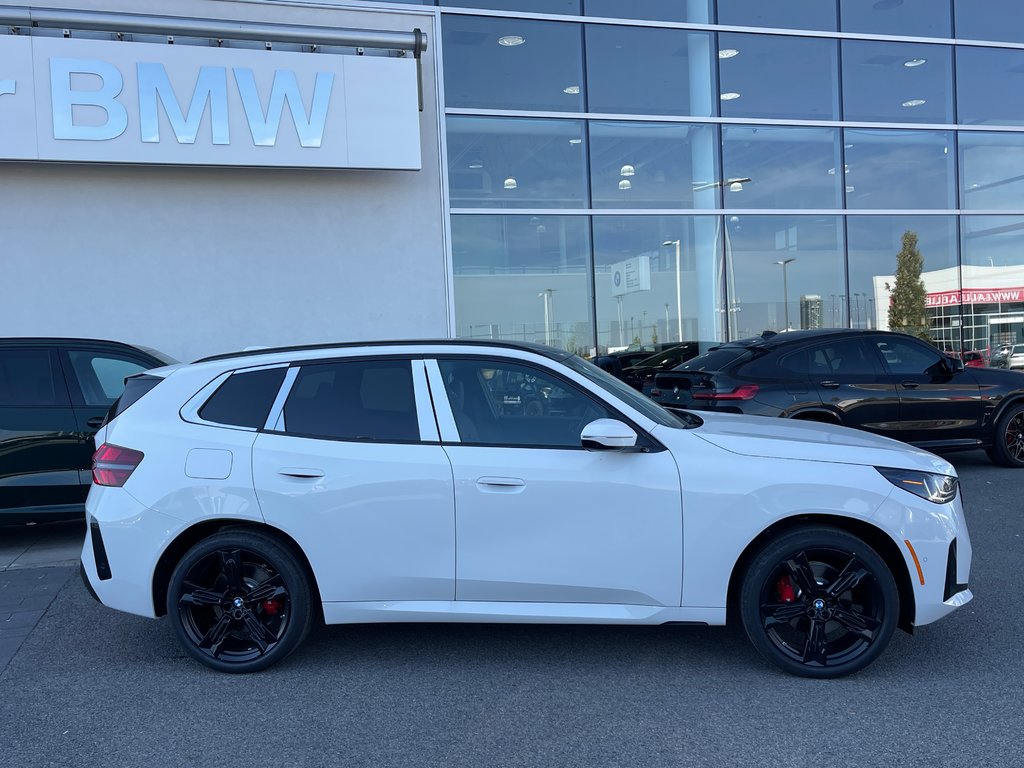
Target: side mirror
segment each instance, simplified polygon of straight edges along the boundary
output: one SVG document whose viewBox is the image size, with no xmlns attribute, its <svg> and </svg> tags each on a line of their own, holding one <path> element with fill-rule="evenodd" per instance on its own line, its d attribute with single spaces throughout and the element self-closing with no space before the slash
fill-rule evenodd
<svg viewBox="0 0 1024 768">
<path fill-rule="evenodd" d="M 965 365 L 962 359 L 958 358 L 948 357 L 946 359 L 946 363 L 950 373 L 955 374 L 961 372 L 965 369 Z"/>
<path fill-rule="evenodd" d="M 612 419 L 602 418 L 591 422 L 584 427 L 581 434 L 581 442 L 583 447 L 588 450 L 602 450 L 635 451 L 638 435 L 633 429 L 623 422 Z"/>
</svg>

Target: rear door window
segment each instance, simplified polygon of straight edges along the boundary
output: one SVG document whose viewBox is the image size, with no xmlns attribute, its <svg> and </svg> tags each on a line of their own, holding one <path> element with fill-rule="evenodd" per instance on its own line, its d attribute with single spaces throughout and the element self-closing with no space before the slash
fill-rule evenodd
<svg viewBox="0 0 1024 768">
<path fill-rule="evenodd" d="M 152 366 L 138 359 L 97 350 L 67 349 L 67 356 L 82 396 L 82 402 L 87 406 L 109 407 L 123 392 L 125 379 L 146 370 Z"/>
<path fill-rule="evenodd" d="M 32 407 L 49 406 L 70 406 L 69 395 L 55 350 L 39 349 L 0 349 L 0 406 Z"/>
<path fill-rule="evenodd" d="M 225 425 L 246 427 L 258 429 L 264 426 L 284 378 L 287 369 L 283 367 L 269 369 L 236 372 L 226 379 L 199 411 L 198 415 L 203 420 Z"/>
<path fill-rule="evenodd" d="M 420 436 L 411 366 L 409 360 L 354 360 L 302 366 L 292 387 L 283 411 L 285 433 L 297 435 L 342 440 L 357 440 L 391 442 L 414 442 L 420 440 Z"/>
</svg>

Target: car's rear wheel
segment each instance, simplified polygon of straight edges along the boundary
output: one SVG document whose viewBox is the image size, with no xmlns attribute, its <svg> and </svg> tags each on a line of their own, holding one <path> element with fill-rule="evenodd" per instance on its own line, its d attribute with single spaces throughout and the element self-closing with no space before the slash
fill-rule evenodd
<svg viewBox="0 0 1024 768">
<path fill-rule="evenodd" d="M 1000 418 L 995 427 L 993 446 L 987 450 L 987 454 L 993 462 L 1001 466 L 1017 468 L 1024 467 L 1024 404 L 1018 404 L 1009 407 Z"/>
<path fill-rule="evenodd" d="M 167 614 L 180 641 L 191 656 L 210 668 L 225 672 L 252 672 L 267 668 L 292 652 L 308 633 L 313 617 L 311 588 L 302 566 L 288 549 L 271 537 L 257 531 L 227 530 L 206 538 L 191 548 L 180 561 L 172 574 L 168 591 Z"/>
<path fill-rule="evenodd" d="M 765 658 L 791 674 L 816 678 L 836 678 L 856 672 L 875 660 L 891 639 L 899 613 L 899 596 L 894 577 L 883 559 L 862 540 L 837 528 L 819 527 L 794 530 L 768 543 L 752 561 L 743 578 L 740 596 L 740 613 L 744 628 L 754 646 Z"/>
</svg>

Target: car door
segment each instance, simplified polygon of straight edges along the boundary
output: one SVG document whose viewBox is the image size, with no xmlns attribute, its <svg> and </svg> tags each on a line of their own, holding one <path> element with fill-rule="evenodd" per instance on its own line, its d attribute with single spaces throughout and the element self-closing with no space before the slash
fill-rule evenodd
<svg viewBox="0 0 1024 768">
<path fill-rule="evenodd" d="M 76 449 L 76 465 L 79 471 L 79 480 L 86 494 L 91 480 L 91 458 L 95 449 L 94 438 L 112 404 L 123 392 L 125 378 L 160 365 L 145 356 L 97 348 L 79 347 L 63 347 L 60 352 L 75 415 L 77 444 Z"/>
<path fill-rule="evenodd" d="M 881 357 L 889 379 L 895 385 L 900 401 L 899 428 L 890 435 L 904 441 L 927 445 L 977 441 L 980 437 L 984 408 L 977 379 L 965 369 L 954 371 L 953 361 L 928 344 L 908 336 L 889 335 L 873 337 L 872 342 Z"/>
<path fill-rule="evenodd" d="M 679 606 L 681 593 L 682 523 L 679 473 L 671 454 L 645 435 L 649 452 L 588 451 L 581 448 L 581 429 L 594 418 L 624 418 L 601 399 L 546 367 L 501 357 L 451 357 L 427 364 L 444 447 L 450 459 L 455 482 L 456 530 L 456 596 L 459 601 L 499 601 Z M 508 407 L 509 393 L 494 383 L 521 380 L 542 396 L 543 413 L 535 416 L 518 407 Z"/>
<path fill-rule="evenodd" d="M 0 517 L 15 510 L 28 514 L 73 511 L 84 503 L 87 490 L 80 485 L 78 470 L 80 461 L 75 419 L 57 350 L 44 346 L 19 346 L 0 346 Z"/>
<path fill-rule="evenodd" d="M 810 378 L 824 406 L 838 415 L 844 425 L 878 433 L 888 433 L 897 427 L 900 413 L 900 401 L 894 383 L 886 377 L 874 351 L 868 341 L 859 337 L 838 337 L 823 343 L 815 345 L 807 349 Z"/>
<path fill-rule="evenodd" d="M 453 481 L 449 461 L 439 441 L 421 360 L 379 358 L 305 362 L 292 368 L 270 419 L 275 422 L 257 436 L 253 448 L 253 474 L 257 497 L 266 520 L 292 536 L 311 560 L 323 601 L 453 600 L 455 596 L 455 530 Z"/>
</svg>

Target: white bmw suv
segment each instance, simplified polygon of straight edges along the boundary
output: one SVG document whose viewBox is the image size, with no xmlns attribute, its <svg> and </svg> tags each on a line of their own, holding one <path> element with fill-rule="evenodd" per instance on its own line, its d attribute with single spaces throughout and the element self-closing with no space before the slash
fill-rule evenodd
<svg viewBox="0 0 1024 768">
<path fill-rule="evenodd" d="M 970 546 L 954 469 L 944 459 L 889 439 L 826 424 L 720 414 L 674 416 L 591 364 L 566 353 L 535 345 L 454 341 L 421 341 L 286 348 L 219 356 L 133 376 L 98 436 L 82 565 L 89 590 L 109 607 L 148 617 L 167 616 L 188 653 L 212 669 L 244 673 L 268 667 L 296 649 L 316 619 L 332 623 L 441 621 L 624 624 L 721 624 L 735 616 L 759 652 L 786 671 L 812 677 L 837 677 L 861 669 L 879 655 L 895 630 L 931 623 L 969 601 Z"/>
</svg>

